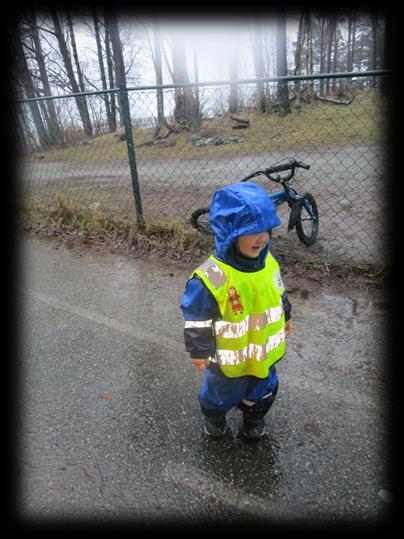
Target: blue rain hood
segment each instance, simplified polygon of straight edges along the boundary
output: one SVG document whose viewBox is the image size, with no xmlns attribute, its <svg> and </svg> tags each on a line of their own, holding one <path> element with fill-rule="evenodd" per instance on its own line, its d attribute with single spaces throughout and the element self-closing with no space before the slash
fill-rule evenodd
<svg viewBox="0 0 404 539">
<path fill-rule="evenodd" d="M 210 208 L 209 220 L 215 239 L 215 255 L 219 258 L 224 259 L 226 254 L 239 236 L 253 234 L 269 230 L 281 224 L 274 204 L 268 193 L 260 186 L 251 182 L 240 182 L 220 189 L 214 194 Z"/>
</svg>

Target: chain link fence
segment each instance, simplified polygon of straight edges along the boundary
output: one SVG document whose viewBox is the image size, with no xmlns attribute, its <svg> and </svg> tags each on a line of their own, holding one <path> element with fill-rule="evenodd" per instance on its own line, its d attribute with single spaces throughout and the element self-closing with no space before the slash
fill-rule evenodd
<svg viewBox="0 0 404 539">
<path fill-rule="evenodd" d="M 300 193 L 309 192 L 316 198 L 319 211 L 319 234 L 316 243 L 310 247 L 301 244 L 294 231 L 287 233 L 289 209 L 286 205 L 278 209 L 283 224 L 276 232 L 276 241 L 280 250 L 297 258 L 322 262 L 387 265 L 389 199 L 385 181 L 389 173 L 389 155 L 388 138 L 389 127 L 388 102 L 380 88 L 387 75 L 359 76 L 340 75 L 331 77 L 301 77 L 190 85 L 199 111 L 196 128 L 190 129 L 178 114 L 182 86 L 143 87 L 119 90 L 126 99 L 120 102 L 118 90 L 85 94 L 93 132 L 84 133 L 77 106 L 77 96 L 37 100 L 19 100 L 17 117 L 19 146 L 18 165 L 21 195 L 25 201 L 39 200 L 52 205 L 55 193 L 75 201 L 79 207 L 103 208 L 117 216 L 130 216 L 147 221 L 181 220 L 188 227 L 192 210 L 208 205 L 215 190 L 239 179 L 256 169 L 268 167 L 286 158 L 296 158 L 310 165 L 310 170 L 299 169 L 292 186 Z M 57 137 L 44 139 L 33 120 L 33 102 L 44 121 L 50 118 L 49 101 L 58 120 Z M 120 108 L 124 122 L 132 127 L 134 148 L 120 129 L 112 131 L 105 111 Z M 290 113 L 281 109 L 278 99 L 280 82 L 288 87 Z M 256 179 L 271 192 L 279 191 L 279 185 Z M 158 101 L 164 105 L 164 123 L 158 120 Z M 257 97 L 262 90 L 260 105 L 265 111 L 257 112 Z"/>
</svg>

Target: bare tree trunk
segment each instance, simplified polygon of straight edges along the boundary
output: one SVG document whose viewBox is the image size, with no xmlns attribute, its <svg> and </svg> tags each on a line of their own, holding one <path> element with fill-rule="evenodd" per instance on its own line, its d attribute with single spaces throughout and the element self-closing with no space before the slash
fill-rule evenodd
<svg viewBox="0 0 404 539">
<path fill-rule="evenodd" d="M 29 21 L 31 25 L 31 34 L 33 39 L 35 56 L 39 69 L 41 79 L 45 95 L 48 96 L 52 95 L 51 93 L 50 86 L 43 53 L 41 42 L 39 35 L 35 12 L 32 12 L 28 14 L 29 16 Z M 62 145 L 64 141 L 63 138 L 63 134 L 57 114 L 54 101 L 49 99 L 44 106 L 46 107 L 47 111 L 48 125 L 49 137 L 55 145 Z"/>
<path fill-rule="evenodd" d="M 78 84 L 81 92 L 86 92 L 85 88 L 82 71 L 80 65 L 77 52 L 77 48 L 76 43 L 73 26 L 73 23 L 69 9 L 66 9 L 66 16 L 69 33 L 71 44 L 73 55 L 73 59 L 75 64 L 78 80 Z"/>
<path fill-rule="evenodd" d="M 370 70 L 376 70 L 377 68 L 378 46 L 377 47 L 378 39 L 378 34 L 377 30 L 378 26 L 378 15 L 376 10 L 371 9 L 371 40 L 370 63 Z M 372 88 L 376 88 L 377 80 L 374 76 L 371 80 L 370 85 Z"/>
<path fill-rule="evenodd" d="M 30 147 L 29 136 L 29 129 L 27 123 L 26 115 L 24 114 L 21 105 L 16 110 L 15 119 L 16 117 L 16 128 L 17 138 L 16 143 L 17 141 L 19 151 L 29 151 Z"/>
<path fill-rule="evenodd" d="M 177 121 L 184 124 L 192 130 L 197 130 L 200 126 L 200 115 L 196 105 L 196 101 L 192 91 L 191 87 L 187 86 L 176 92 L 176 105 L 174 114 Z M 186 66 L 185 48 L 184 42 L 177 36 L 173 36 L 172 43 L 173 71 L 176 84 L 185 83 L 189 83 L 189 78 Z"/>
<path fill-rule="evenodd" d="M 388 12 L 385 15 L 384 45 L 383 58 L 383 69 L 391 69 L 396 67 L 394 64 L 394 54 L 397 50 L 397 42 L 396 27 L 394 23 L 392 14 Z M 392 77 L 383 77 L 381 83 L 382 92 L 387 96 L 392 94 L 397 88 Z"/>
<path fill-rule="evenodd" d="M 109 88 L 111 89 L 115 88 L 114 73 L 112 56 L 111 47 L 111 41 L 107 23 L 105 22 L 105 18 L 104 16 L 105 40 L 105 49 L 107 65 L 108 72 Z M 115 132 L 117 126 L 116 113 L 117 113 L 116 106 L 116 94 L 112 92 L 110 101 L 111 105 L 111 112 L 112 122 L 111 126 Z"/>
<path fill-rule="evenodd" d="M 283 12 L 278 12 L 276 19 L 276 73 L 278 77 L 285 76 L 287 75 L 287 66 L 286 43 L 286 14 Z M 287 82 L 278 82 L 278 98 L 280 109 L 280 115 L 284 116 L 290 113 L 289 95 Z"/>
<path fill-rule="evenodd" d="M 325 40 L 326 22 L 324 17 L 320 17 L 320 35 L 319 44 L 320 52 L 320 73 L 325 73 Z M 325 83 L 324 79 L 320 79 L 320 85 L 319 92 L 320 96 L 324 96 L 325 92 Z"/>
<path fill-rule="evenodd" d="M 313 50 L 312 27 L 312 21 L 310 12 L 306 12 L 305 17 L 306 41 L 306 74 L 310 76 L 313 72 Z M 314 94 L 313 81 L 308 81 L 307 85 L 308 89 L 308 98 L 312 99 Z"/>
<path fill-rule="evenodd" d="M 156 77 L 156 84 L 161 86 L 163 83 L 162 69 L 161 50 L 161 37 L 160 32 L 156 25 L 153 28 L 154 54 L 154 66 Z M 164 123 L 164 99 L 163 90 L 159 87 L 156 92 L 157 98 L 157 125 L 155 130 L 154 137 L 158 136 L 159 133 Z"/>
<path fill-rule="evenodd" d="M 356 12 L 354 11 L 349 15 L 348 30 L 348 45 L 347 58 L 347 71 L 352 73 L 354 62 L 355 45 L 356 37 Z"/>
<path fill-rule="evenodd" d="M 334 37 L 333 44 L 333 55 L 332 70 L 334 73 L 338 71 L 338 45 L 339 41 L 338 36 L 338 21 L 337 17 L 336 17 Z M 332 92 L 334 96 L 336 92 L 337 81 L 338 80 L 334 79 L 332 81 Z"/>
<path fill-rule="evenodd" d="M 239 42 L 235 40 L 232 51 L 229 68 L 230 81 L 231 81 L 230 85 L 229 108 L 229 112 L 234 113 L 238 113 L 238 88 L 237 84 L 238 74 L 239 50 Z"/>
<path fill-rule="evenodd" d="M 356 27 L 357 25 L 356 14 L 353 23 L 352 34 L 351 49 L 350 68 L 349 66 L 350 71 L 353 71 L 353 69 L 355 61 L 356 39 Z"/>
<path fill-rule="evenodd" d="M 304 16 L 302 12 L 300 15 L 298 29 L 296 45 L 295 56 L 295 67 L 294 74 L 300 77 L 301 73 L 301 68 L 302 50 L 304 42 Z M 301 97 L 301 86 L 300 81 L 295 81 L 294 86 L 295 86 L 296 104 L 297 109 L 300 109 L 301 105 L 300 101 Z"/>
<path fill-rule="evenodd" d="M 194 82 L 199 85 L 199 78 L 198 59 L 197 52 L 195 47 L 194 47 L 193 52 L 193 56 L 194 78 Z M 200 93 L 199 86 L 195 86 L 195 108 L 198 112 L 198 116 L 200 116 Z"/>
<path fill-rule="evenodd" d="M 333 14 L 328 20 L 328 41 L 326 45 L 327 47 L 326 61 L 327 61 L 326 67 L 327 73 L 331 72 L 332 48 L 334 40 L 334 36 L 336 29 L 336 18 Z M 330 89 L 330 81 L 328 78 L 326 81 L 326 93 L 328 96 Z"/>
<path fill-rule="evenodd" d="M 125 68 L 122 49 L 122 46 L 119 34 L 117 14 L 110 10 L 105 12 L 105 22 L 111 42 L 114 66 L 115 68 L 115 82 L 116 86 L 123 84 L 126 86 L 126 81 Z M 122 107 L 120 107 L 120 127 L 124 127 L 124 120 L 122 112 Z"/>
<path fill-rule="evenodd" d="M 101 39 L 99 25 L 96 8 L 93 8 L 93 15 L 94 27 L 97 49 L 98 60 L 100 69 L 101 81 L 103 90 L 107 90 L 107 84 L 104 63 L 101 43 Z M 116 124 L 113 120 L 108 94 L 104 94 L 104 100 L 108 124 L 109 132 L 114 132 L 116 129 Z"/>
<path fill-rule="evenodd" d="M 264 64 L 263 55 L 262 36 L 262 32 L 261 23 L 257 20 L 253 31 L 253 54 L 255 69 L 255 78 L 264 78 Z M 261 81 L 256 83 L 256 110 L 262 113 L 265 113 L 267 109 L 266 104 L 264 88 L 264 83 Z"/>
<path fill-rule="evenodd" d="M 352 45 L 355 38 L 355 23 L 354 16 L 351 12 L 348 15 L 348 26 L 347 49 L 347 53 L 346 68 L 347 72 L 351 72 L 353 65 L 353 47 Z M 351 86 L 351 78 L 345 80 L 345 84 L 348 91 L 350 90 Z"/>
<path fill-rule="evenodd" d="M 36 91 L 24 52 L 21 35 L 12 35 L 10 45 L 13 56 L 16 58 L 15 75 L 16 80 L 21 84 L 25 91 L 27 99 L 36 97 Z M 43 121 L 38 103 L 34 101 L 27 102 L 31 113 L 39 143 L 42 148 L 50 147 L 52 142 L 49 137 Z"/>
<path fill-rule="evenodd" d="M 50 8 L 50 12 L 54 27 L 55 34 L 58 41 L 60 51 L 62 56 L 69 82 L 73 93 L 81 93 L 75 77 L 69 51 L 65 40 L 63 34 L 58 15 L 55 9 Z M 75 99 L 86 136 L 92 136 L 93 134 L 92 127 L 87 105 L 86 98 L 82 96 L 77 96 Z"/>
</svg>

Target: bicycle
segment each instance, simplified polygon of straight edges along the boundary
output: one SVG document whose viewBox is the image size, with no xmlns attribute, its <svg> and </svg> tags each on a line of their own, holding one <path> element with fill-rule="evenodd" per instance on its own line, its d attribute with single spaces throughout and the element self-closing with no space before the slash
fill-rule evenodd
<svg viewBox="0 0 404 539">
<path fill-rule="evenodd" d="M 277 208 L 282 204 L 287 203 L 291 209 L 288 224 L 288 232 L 295 228 L 298 237 L 301 242 L 308 246 L 314 244 L 317 238 L 319 225 L 319 216 L 317 204 L 313 195 L 307 192 L 301 195 L 289 185 L 295 175 L 297 169 L 302 168 L 308 170 L 311 166 L 295 159 L 289 159 L 287 162 L 278 164 L 262 170 L 257 170 L 238 181 L 245 182 L 260 175 L 266 176 L 269 180 L 282 185 L 283 190 L 269 195 Z M 193 227 L 202 233 L 209 235 L 213 235 L 212 231 L 209 224 L 209 207 L 202 207 L 195 210 L 191 216 L 191 223 Z M 288 175 L 282 177 L 279 173 L 289 171 Z"/>
</svg>

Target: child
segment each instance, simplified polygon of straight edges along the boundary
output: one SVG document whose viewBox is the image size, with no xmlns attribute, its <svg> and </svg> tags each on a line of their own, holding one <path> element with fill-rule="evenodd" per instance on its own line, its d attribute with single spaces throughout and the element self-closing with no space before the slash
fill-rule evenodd
<svg viewBox="0 0 404 539">
<path fill-rule="evenodd" d="M 215 239 L 215 252 L 208 260 L 196 269 L 187 283 L 181 306 L 185 323 L 184 337 L 186 349 L 190 354 L 192 362 L 199 371 L 204 373 L 204 380 L 199 395 L 201 410 L 205 417 L 204 431 L 209 437 L 222 438 L 228 429 L 226 414 L 232 407 L 238 407 L 243 413 L 242 434 L 250 439 L 258 439 L 265 434 L 264 417 L 274 402 L 278 388 L 278 378 L 274 364 L 285 355 L 285 333 L 289 334 L 292 330 L 291 309 L 282 281 L 278 264 L 270 253 L 269 244 L 272 228 L 281 225 L 274 204 L 265 190 L 252 182 L 243 182 L 226 187 L 216 192 L 213 198 L 210 211 L 210 223 Z"/>
</svg>

